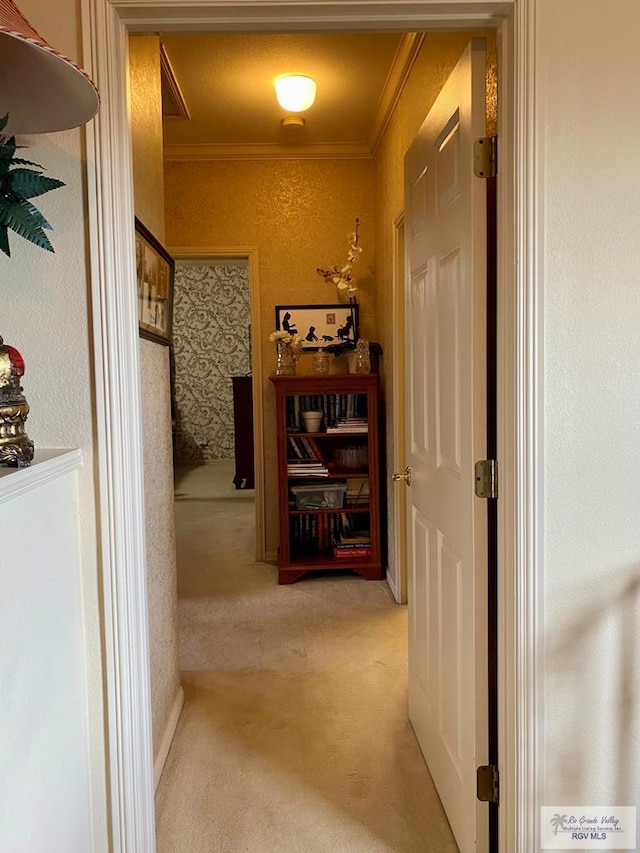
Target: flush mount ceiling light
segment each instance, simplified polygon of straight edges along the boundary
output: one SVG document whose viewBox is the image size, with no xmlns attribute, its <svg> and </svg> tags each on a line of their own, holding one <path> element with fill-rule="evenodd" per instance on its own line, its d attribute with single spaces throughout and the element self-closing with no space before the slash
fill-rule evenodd
<svg viewBox="0 0 640 853">
<path fill-rule="evenodd" d="M 317 88 L 314 80 L 306 75 L 292 74 L 279 76 L 275 81 L 276 97 L 281 107 L 290 112 L 297 113 L 305 111 L 314 103 Z M 304 125 L 304 119 L 299 116 L 291 116 L 282 119 L 282 125 Z"/>
</svg>

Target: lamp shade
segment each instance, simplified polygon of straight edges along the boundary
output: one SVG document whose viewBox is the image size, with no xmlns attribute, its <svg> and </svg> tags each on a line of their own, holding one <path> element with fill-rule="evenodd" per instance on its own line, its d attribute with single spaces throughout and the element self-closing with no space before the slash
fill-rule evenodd
<svg viewBox="0 0 640 853">
<path fill-rule="evenodd" d="M 316 84 L 314 80 L 306 75 L 290 74 L 278 77 L 275 82 L 276 96 L 281 107 L 291 112 L 301 112 L 306 110 L 314 103 L 316 95 Z"/>
<path fill-rule="evenodd" d="M 83 124 L 92 118 L 98 110 L 99 100 L 96 88 L 88 75 L 71 60 L 52 48 L 33 28 L 11 0 L 0 0 L 0 116 L 10 114 L 6 133 L 32 134 L 64 130 Z"/>
</svg>

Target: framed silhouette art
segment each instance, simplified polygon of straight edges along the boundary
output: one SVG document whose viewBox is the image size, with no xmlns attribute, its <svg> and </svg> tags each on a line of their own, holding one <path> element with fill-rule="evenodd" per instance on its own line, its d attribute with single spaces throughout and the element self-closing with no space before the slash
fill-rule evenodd
<svg viewBox="0 0 640 853">
<path fill-rule="evenodd" d="M 350 303 L 339 303 L 326 305 L 302 305 L 276 306 L 276 330 L 302 334 L 302 351 L 311 351 L 339 345 L 354 347 L 358 337 L 358 305 Z"/>
</svg>

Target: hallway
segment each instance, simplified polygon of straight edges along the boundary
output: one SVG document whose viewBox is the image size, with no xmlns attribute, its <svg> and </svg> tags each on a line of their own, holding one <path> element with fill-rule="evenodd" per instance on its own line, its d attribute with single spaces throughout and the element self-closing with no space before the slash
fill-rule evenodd
<svg viewBox="0 0 640 853">
<path fill-rule="evenodd" d="M 456 846 L 406 716 L 406 609 L 394 603 L 385 582 L 368 582 L 351 576 L 306 578 L 291 586 L 277 586 L 275 567 L 253 562 L 253 494 L 232 489 L 233 463 L 223 462 L 178 472 L 176 483 L 176 520 L 181 678 L 187 698 L 156 798 L 158 853 L 392 853 L 454 853 Z"/>
</svg>

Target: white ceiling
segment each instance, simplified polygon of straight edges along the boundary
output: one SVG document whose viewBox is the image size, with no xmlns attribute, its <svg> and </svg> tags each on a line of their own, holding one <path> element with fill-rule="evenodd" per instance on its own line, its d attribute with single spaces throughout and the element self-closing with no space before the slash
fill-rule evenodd
<svg viewBox="0 0 640 853">
<path fill-rule="evenodd" d="M 162 34 L 162 43 L 190 118 L 164 118 L 165 149 L 168 157 L 230 156 L 258 151 L 282 156 L 282 152 L 368 155 L 375 146 L 418 48 L 420 39 L 413 34 L 304 34 L 270 35 L 208 34 Z M 285 114 L 276 101 L 273 83 L 277 75 L 293 72 L 308 74 L 316 80 L 318 87 L 316 102 L 304 115 L 306 122 L 305 128 L 282 128 L 279 121 Z"/>
</svg>

